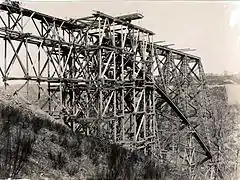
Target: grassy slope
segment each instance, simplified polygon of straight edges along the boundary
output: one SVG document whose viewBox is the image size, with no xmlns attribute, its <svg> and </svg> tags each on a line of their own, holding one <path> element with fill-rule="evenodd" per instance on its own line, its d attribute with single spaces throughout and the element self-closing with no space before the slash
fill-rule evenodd
<svg viewBox="0 0 240 180">
<path fill-rule="evenodd" d="M 35 107 L 20 103 L 17 99 L 13 99 L 0 92 L 0 178 L 8 176 L 15 170 L 13 167 L 22 167 L 17 176 L 22 178 L 41 179 L 41 177 L 46 177 L 52 179 L 118 179 L 116 178 L 125 179 L 172 179 L 169 168 L 165 165 L 158 165 L 146 157 L 130 151 L 113 144 L 110 144 L 106 141 L 102 141 L 96 138 L 74 134 L 62 124 L 57 123 L 49 116 Z M 168 171 L 168 177 L 165 176 Z"/>
</svg>

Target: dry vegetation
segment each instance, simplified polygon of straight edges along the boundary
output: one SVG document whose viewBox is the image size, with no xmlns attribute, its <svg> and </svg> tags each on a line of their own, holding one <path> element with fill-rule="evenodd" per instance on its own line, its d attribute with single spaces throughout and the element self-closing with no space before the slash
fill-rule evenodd
<svg viewBox="0 0 240 180">
<path fill-rule="evenodd" d="M 7 96 L 0 92 L 0 178 L 15 177 L 38 179 L 46 178 L 55 179 L 150 179 L 173 180 L 178 179 L 187 180 L 187 178 L 176 176 L 176 170 L 165 164 L 160 164 L 138 153 L 129 151 L 116 145 L 104 141 L 95 137 L 89 137 L 73 133 L 63 124 L 59 123 L 39 109 L 33 106 L 27 105 L 18 99 Z M 228 106 L 226 99 L 226 93 L 224 87 L 211 87 L 210 95 L 213 112 L 214 121 L 209 124 L 211 131 L 211 150 L 219 167 L 223 173 L 225 179 L 238 179 L 237 168 L 238 170 L 238 159 L 240 146 L 238 140 L 240 136 L 239 131 L 239 106 Z M 213 77 L 214 81 L 218 82 L 223 80 Z"/>
<path fill-rule="evenodd" d="M 213 122 L 209 126 L 211 132 L 210 136 L 211 146 L 211 150 L 214 156 L 214 160 L 217 164 L 219 168 L 223 173 L 224 179 L 238 180 L 240 177 L 238 174 L 238 164 L 240 146 L 239 142 L 240 134 L 240 106 L 236 104 L 237 105 L 229 105 L 227 102 L 227 95 L 226 90 L 224 86 L 216 86 L 209 89 L 211 103 L 213 114 Z M 221 82 L 223 78 L 222 77 L 218 78 L 217 76 L 213 78 L 216 81 Z"/>
<path fill-rule="evenodd" d="M 31 106 L 22 103 L 5 95 L 1 91 L 0 104 L 0 178 L 12 177 L 38 179 L 46 178 L 55 179 L 175 179 L 171 173 L 171 168 L 166 165 L 157 163 L 142 155 L 135 152 L 131 152 L 118 146 L 93 137 L 88 137 L 72 133 L 67 127 L 62 124 L 57 123 L 49 116 L 40 110 Z"/>
</svg>

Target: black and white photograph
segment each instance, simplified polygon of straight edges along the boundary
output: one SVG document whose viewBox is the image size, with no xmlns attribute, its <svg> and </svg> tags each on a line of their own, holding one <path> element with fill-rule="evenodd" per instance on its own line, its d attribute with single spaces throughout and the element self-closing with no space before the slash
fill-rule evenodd
<svg viewBox="0 0 240 180">
<path fill-rule="evenodd" d="M 190 0 L 183 1 L 139 0 L 0 0 L 0 180 L 240 180 L 240 1 Z"/>
</svg>

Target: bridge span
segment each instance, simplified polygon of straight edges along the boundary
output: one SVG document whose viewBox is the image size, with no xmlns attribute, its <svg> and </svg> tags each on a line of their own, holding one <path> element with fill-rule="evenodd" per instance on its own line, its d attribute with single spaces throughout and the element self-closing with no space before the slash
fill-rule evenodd
<svg viewBox="0 0 240 180">
<path fill-rule="evenodd" d="M 74 131 L 91 135 L 101 136 L 132 150 L 139 150 L 156 157 L 173 165 L 194 179 L 221 177 L 209 147 L 209 131 L 208 126 L 212 118 L 208 102 L 205 84 L 205 77 L 201 59 L 193 55 L 158 44 L 153 41 L 154 32 L 133 24 L 133 21 L 143 18 L 142 14 L 136 13 L 116 17 L 97 11 L 87 17 L 66 20 L 24 8 L 12 3 L 4 4 L 0 5 L 0 45 L 2 54 L 1 59 L 0 70 L 6 90 L 14 82 L 20 84 L 13 92 L 17 95 L 23 95 L 19 92 L 25 89 L 24 99 L 33 103 L 60 121 L 62 121 Z M 30 92 L 30 88 L 34 83 L 35 93 Z"/>
</svg>

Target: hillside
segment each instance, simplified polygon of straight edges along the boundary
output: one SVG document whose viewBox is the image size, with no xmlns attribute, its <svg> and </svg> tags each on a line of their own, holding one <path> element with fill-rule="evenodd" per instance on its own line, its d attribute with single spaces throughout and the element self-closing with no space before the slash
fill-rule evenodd
<svg viewBox="0 0 240 180">
<path fill-rule="evenodd" d="M 239 152 L 240 146 L 239 142 L 240 138 L 240 102 L 240 91 L 240 80 L 239 75 L 215 75 L 207 75 L 206 79 L 208 83 L 208 93 L 212 111 L 214 119 L 213 118 L 213 123 L 210 128 L 212 133 L 211 144 L 211 150 L 213 154 L 216 154 L 219 169 L 223 172 L 224 179 L 231 180 L 236 180 L 240 179 L 239 163 Z"/>
<path fill-rule="evenodd" d="M 135 152 L 131 152 L 125 149 L 94 137 L 89 137 L 73 133 L 64 125 L 57 122 L 49 116 L 34 106 L 23 104 L 17 99 L 6 95 L 1 90 L 0 95 L 0 178 L 15 177 L 21 178 L 42 179 L 46 178 L 53 179 L 174 179 L 172 173 L 173 169 L 166 165 L 160 164 L 147 157 Z"/>
<path fill-rule="evenodd" d="M 233 84 L 240 84 L 240 75 L 238 74 L 206 74 L 206 80 L 208 85 L 216 85 Z"/>
</svg>

